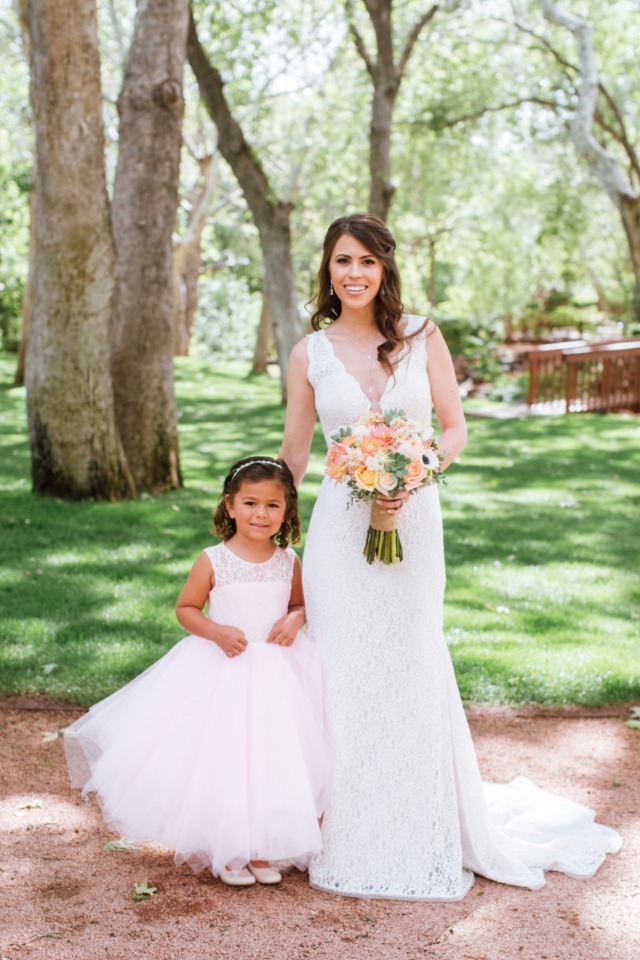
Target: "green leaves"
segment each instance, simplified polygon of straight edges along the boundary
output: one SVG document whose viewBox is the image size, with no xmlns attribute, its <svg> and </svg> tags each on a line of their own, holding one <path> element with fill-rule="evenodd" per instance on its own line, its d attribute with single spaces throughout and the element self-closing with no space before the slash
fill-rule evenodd
<svg viewBox="0 0 640 960">
<path fill-rule="evenodd" d="M 349 425 L 345 427 L 341 427 L 336 433 L 331 435 L 331 439 L 334 441 L 339 442 L 346 437 L 351 436 L 352 429 Z"/>
<path fill-rule="evenodd" d="M 132 899 L 137 902 L 138 902 L 152 898 L 157 892 L 157 888 L 150 886 L 147 879 L 146 879 L 141 882 L 134 884 Z"/>
<path fill-rule="evenodd" d="M 389 427 L 393 420 L 398 419 L 408 419 L 405 411 L 399 408 L 397 409 L 391 409 L 387 410 L 384 414 L 384 423 Z"/>
<path fill-rule="evenodd" d="M 407 467 L 411 461 L 409 458 L 398 452 L 394 452 L 389 454 L 385 462 L 385 469 L 397 479 L 400 484 L 407 472 Z"/>
</svg>

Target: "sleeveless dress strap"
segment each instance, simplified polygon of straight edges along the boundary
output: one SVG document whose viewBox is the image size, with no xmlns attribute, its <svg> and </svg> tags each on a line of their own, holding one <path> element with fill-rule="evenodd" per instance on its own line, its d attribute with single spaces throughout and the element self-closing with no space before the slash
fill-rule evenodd
<svg viewBox="0 0 640 960">
<path fill-rule="evenodd" d="M 428 317 L 417 315 L 408 315 L 405 331 L 408 335 L 418 333 L 415 337 L 409 341 L 410 351 L 408 363 L 418 365 L 425 367 L 428 359 L 427 350 L 427 329 Z M 420 327 L 424 327 L 423 331 Z"/>
<path fill-rule="evenodd" d="M 315 390 L 319 381 L 333 369 L 335 364 L 335 360 L 331 346 L 323 331 L 316 331 L 306 336 L 307 348 L 307 352 L 309 364 L 308 369 L 308 379 L 311 385 Z"/>
</svg>

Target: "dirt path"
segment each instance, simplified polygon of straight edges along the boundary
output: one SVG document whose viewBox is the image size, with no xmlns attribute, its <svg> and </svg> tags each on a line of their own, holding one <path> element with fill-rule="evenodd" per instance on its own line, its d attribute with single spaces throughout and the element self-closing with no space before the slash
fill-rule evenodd
<svg viewBox="0 0 640 960">
<path fill-rule="evenodd" d="M 543 890 L 535 892 L 499 885 L 480 878 L 464 901 L 454 904 L 409 903 L 332 897 L 310 890 L 302 873 L 289 873 L 279 889 L 257 888 L 234 892 L 208 875 L 175 868 L 169 853 L 153 849 L 119 852 L 103 852 L 103 844 L 113 838 L 103 826 L 95 802 L 85 803 L 68 787 L 61 740 L 55 733 L 80 714 L 51 703 L 13 699 L 0 702 L 0 958 L 40 960 L 228 960 L 418 960 L 637 960 L 640 940 L 640 732 L 623 725 L 629 710 L 618 708 L 595 711 L 474 708 L 468 712 L 484 778 L 499 781 L 524 773 L 543 787 L 567 795 L 597 809 L 599 820 L 617 828 L 626 840 L 622 852 L 609 858 L 592 880 L 577 881 L 551 873 Z M 158 890 L 154 898 L 134 903 L 133 886 L 145 879 Z"/>
</svg>

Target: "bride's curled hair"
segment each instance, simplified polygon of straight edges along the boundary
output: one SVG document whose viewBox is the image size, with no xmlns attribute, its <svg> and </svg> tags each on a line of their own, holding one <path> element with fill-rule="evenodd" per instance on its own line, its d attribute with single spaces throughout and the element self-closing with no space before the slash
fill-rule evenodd
<svg viewBox="0 0 640 960">
<path fill-rule="evenodd" d="M 395 240 L 385 223 L 377 217 L 368 213 L 355 213 L 337 219 L 331 224 L 324 238 L 322 260 L 317 277 L 315 294 L 310 302 L 315 308 L 310 322 L 315 331 L 328 325 L 340 316 L 341 302 L 338 296 L 331 292 L 329 265 L 336 242 L 345 234 L 351 235 L 382 263 L 383 271 L 382 281 L 375 300 L 375 322 L 385 341 L 378 347 L 378 360 L 389 375 L 393 373 L 391 357 L 397 354 L 398 349 L 423 332 L 428 322 L 412 334 L 405 336 L 401 329 L 403 306 L 401 298 L 401 279 L 395 259 Z"/>
</svg>

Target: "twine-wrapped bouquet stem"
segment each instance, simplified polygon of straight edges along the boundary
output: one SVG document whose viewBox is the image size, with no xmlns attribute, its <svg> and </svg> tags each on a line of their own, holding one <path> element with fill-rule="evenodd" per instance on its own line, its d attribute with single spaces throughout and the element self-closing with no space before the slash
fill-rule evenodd
<svg viewBox="0 0 640 960">
<path fill-rule="evenodd" d="M 386 564 L 394 564 L 403 560 L 402 547 L 397 528 L 399 511 L 390 512 L 384 504 L 376 499 L 371 506 L 371 512 L 370 523 L 363 552 L 368 563 L 372 564 L 376 558 Z"/>
</svg>

